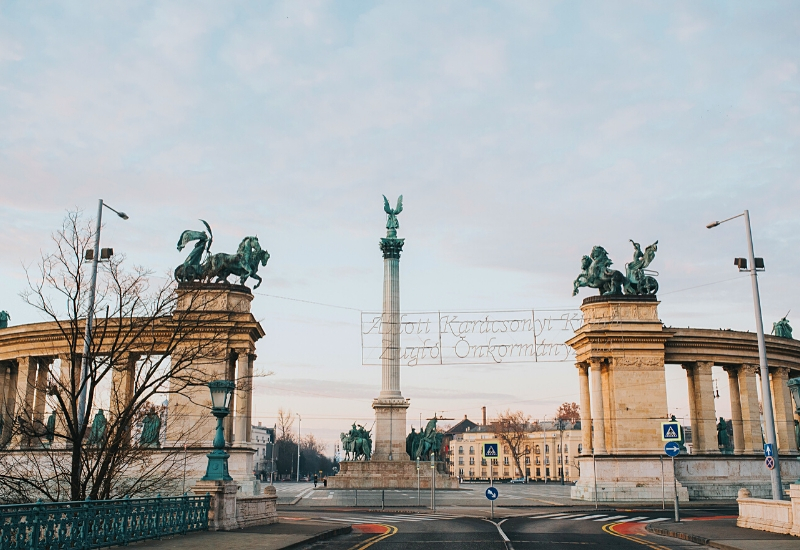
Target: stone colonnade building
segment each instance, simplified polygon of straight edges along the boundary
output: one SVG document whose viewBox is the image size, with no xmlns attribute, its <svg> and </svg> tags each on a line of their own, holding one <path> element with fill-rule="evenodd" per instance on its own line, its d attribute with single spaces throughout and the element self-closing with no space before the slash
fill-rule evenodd
<svg viewBox="0 0 800 550">
<path fill-rule="evenodd" d="M 664 364 L 680 364 L 686 372 L 692 434 L 692 454 L 677 459 L 677 475 L 680 498 L 734 498 L 739 487 L 747 487 L 755 496 L 770 492 L 769 473 L 763 465 L 762 428 L 758 390 L 760 382 L 756 333 L 722 330 L 667 328 L 658 317 L 658 302 L 654 296 L 594 296 L 583 300 L 584 323 L 567 343 L 575 350 L 580 384 L 583 455 L 595 454 L 597 458 L 597 496 L 591 468 L 581 468 L 581 477 L 573 491 L 573 498 L 592 500 L 660 500 L 662 476 L 658 456 L 664 453 L 659 424 L 669 419 Z M 788 458 L 797 456 L 794 409 L 787 384 L 788 378 L 800 375 L 800 341 L 766 335 L 766 343 L 779 454 Z M 718 449 L 712 366 L 722 366 L 729 377 L 734 455 L 722 455 Z M 781 460 L 782 476 L 788 482 L 800 475 L 798 460 Z M 672 488 L 672 472 L 666 472 L 668 489 Z"/>
<path fill-rule="evenodd" d="M 159 319 L 146 334 L 112 327 L 110 331 L 137 340 L 120 343 L 116 338 L 96 338 L 94 356 L 101 357 L 114 353 L 107 414 L 113 416 L 131 400 L 136 387 L 137 364 L 145 357 L 163 355 L 171 350 L 173 357 L 193 350 L 202 349 L 191 369 L 198 374 L 197 385 L 189 385 L 178 394 L 169 394 L 165 438 L 160 449 L 151 449 L 155 453 L 173 452 L 187 445 L 187 488 L 205 474 L 206 454 L 211 448 L 216 422 L 210 413 L 211 404 L 209 389 L 202 383 L 208 380 L 224 379 L 236 381 L 236 389 L 231 401 L 231 414 L 226 418 L 225 433 L 231 456 L 230 471 L 246 493 L 259 492 L 253 475 L 252 422 L 252 384 L 256 342 L 266 333 L 250 312 L 253 294 L 243 285 L 194 283 L 179 285 L 177 306 L 173 316 Z M 36 323 L 0 329 L 0 418 L 2 422 L 0 445 L 8 452 L 40 448 L 47 444 L 42 438 L 24 439 L 15 434 L 14 423 L 25 422 L 43 427 L 50 408 L 56 412 L 56 434 L 64 433 L 64 412 L 55 409 L 53 400 L 48 401 L 48 388 L 56 383 L 68 388 L 70 377 L 80 380 L 81 356 L 75 349 L 82 350 L 84 324 L 82 320 L 70 328 L 70 321 Z M 195 329 L 186 340 L 176 345 L 174 325 L 192 319 Z M 78 335 L 78 343 L 64 335 L 65 327 Z M 103 326 L 103 321 L 98 319 L 95 336 Z M 128 351 L 123 354 L 113 352 L 122 348 Z M 122 322 L 136 324 L 136 318 Z M 86 411 L 91 419 L 94 411 Z"/>
</svg>

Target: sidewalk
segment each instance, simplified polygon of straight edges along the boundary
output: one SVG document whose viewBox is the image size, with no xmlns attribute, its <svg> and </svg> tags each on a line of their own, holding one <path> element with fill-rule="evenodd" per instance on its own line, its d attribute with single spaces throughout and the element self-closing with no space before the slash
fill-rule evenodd
<svg viewBox="0 0 800 550">
<path fill-rule="evenodd" d="M 349 533 L 351 529 L 350 525 L 336 527 L 328 523 L 298 522 L 289 522 L 259 526 L 233 531 L 211 531 L 197 532 L 156 540 L 149 540 L 131 544 L 130 547 L 140 550 L 216 550 L 227 548 L 234 548 L 238 550 L 283 550 Z"/>
<path fill-rule="evenodd" d="M 736 519 L 730 518 L 721 519 L 710 518 L 693 518 L 679 523 L 669 522 L 648 525 L 646 529 L 654 534 L 668 536 L 724 550 L 800 550 L 800 537 L 796 537 L 737 527 Z"/>
</svg>

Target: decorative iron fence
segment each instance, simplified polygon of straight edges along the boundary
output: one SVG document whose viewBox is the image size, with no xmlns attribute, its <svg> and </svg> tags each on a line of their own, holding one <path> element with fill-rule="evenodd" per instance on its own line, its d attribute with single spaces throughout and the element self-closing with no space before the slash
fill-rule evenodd
<svg viewBox="0 0 800 550">
<path fill-rule="evenodd" d="M 0 550 L 70 550 L 99 548 L 117 545 L 125 545 L 130 542 L 208 529 L 208 516 L 211 496 L 184 496 L 178 497 L 164 497 L 132 499 L 46 503 L 40 501 L 32 504 L 0 506 Z"/>
</svg>

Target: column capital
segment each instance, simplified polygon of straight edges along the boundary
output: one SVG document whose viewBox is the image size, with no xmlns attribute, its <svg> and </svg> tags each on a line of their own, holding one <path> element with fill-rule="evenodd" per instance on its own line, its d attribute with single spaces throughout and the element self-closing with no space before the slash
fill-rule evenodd
<svg viewBox="0 0 800 550">
<path fill-rule="evenodd" d="M 776 375 L 780 377 L 788 377 L 789 372 L 789 368 L 788 367 L 784 367 L 778 366 L 780 367 L 769 367 L 770 374 Z"/>
<path fill-rule="evenodd" d="M 400 238 L 387 237 L 385 238 L 381 238 L 380 244 L 380 248 L 383 253 L 384 259 L 399 259 L 404 243 L 404 239 Z"/>
<path fill-rule="evenodd" d="M 723 369 L 728 375 L 733 376 L 737 376 L 740 370 L 741 366 L 739 365 L 723 365 L 722 367 Z"/>
<path fill-rule="evenodd" d="M 760 367 L 759 365 L 747 364 L 742 364 L 740 368 L 742 372 L 752 375 L 757 374 L 760 372 Z"/>
<path fill-rule="evenodd" d="M 600 368 L 603 363 L 608 364 L 610 359 L 603 357 L 592 357 L 587 360 L 586 363 L 593 368 Z"/>
<path fill-rule="evenodd" d="M 589 363 L 584 361 L 585 362 L 577 362 L 576 361 L 575 366 L 580 372 L 581 370 L 580 374 L 587 375 L 588 375 Z"/>
</svg>

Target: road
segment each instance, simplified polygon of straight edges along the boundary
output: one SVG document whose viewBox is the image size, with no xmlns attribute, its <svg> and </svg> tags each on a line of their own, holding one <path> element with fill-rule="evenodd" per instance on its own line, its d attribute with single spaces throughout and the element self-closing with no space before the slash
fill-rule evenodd
<svg viewBox="0 0 800 550">
<path fill-rule="evenodd" d="M 423 507 L 429 507 L 431 500 L 430 489 L 419 491 L 419 498 L 416 489 L 408 490 L 332 490 L 319 486 L 315 489 L 312 483 L 302 483 L 284 482 L 275 484 L 279 504 L 291 504 L 301 507 L 380 507 L 383 499 L 383 505 L 390 507 L 417 508 L 418 504 Z M 574 506 L 575 502 L 570 499 L 570 485 L 563 486 L 559 483 L 506 484 L 497 485 L 500 495 L 496 506 Z M 483 483 L 464 483 L 459 490 L 436 490 L 436 507 L 463 506 L 489 507 L 484 493 L 489 484 Z"/>
<path fill-rule="evenodd" d="M 349 524 L 353 526 L 353 533 L 330 540 L 307 545 L 305 549 L 350 550 L 374 550 L 427 549 L 435 545 L 449 544 L 453 549 L 480 550 L 521 550 L 549 548 L 612 548 L 616 550 L 651 548 L 655 550 L 701 548 L 707 547 L 666 537 L 656 536 L 645 531 L 646 524 L 669 520 L 669 515 L 660 510 L 612 510 L 596 511 L 590 508 L 580 512 L 574 508 L 568 509 L 503 510 L 504 517 L 498 517 L 493 521 L 479 515 L 477 511 L 450 509 L 437 513 L 401 513 L 393 514 L 361 511 L 339 512 L 308 511 L 304 512 L 281 512 L 281 522 L 302 521 L 326 522 L 334 525 Z M 700 515 L 717 514 L 721 510 L 715 509 L 712 513 L 694 509 L 690 514 Z"/>
</svg>

